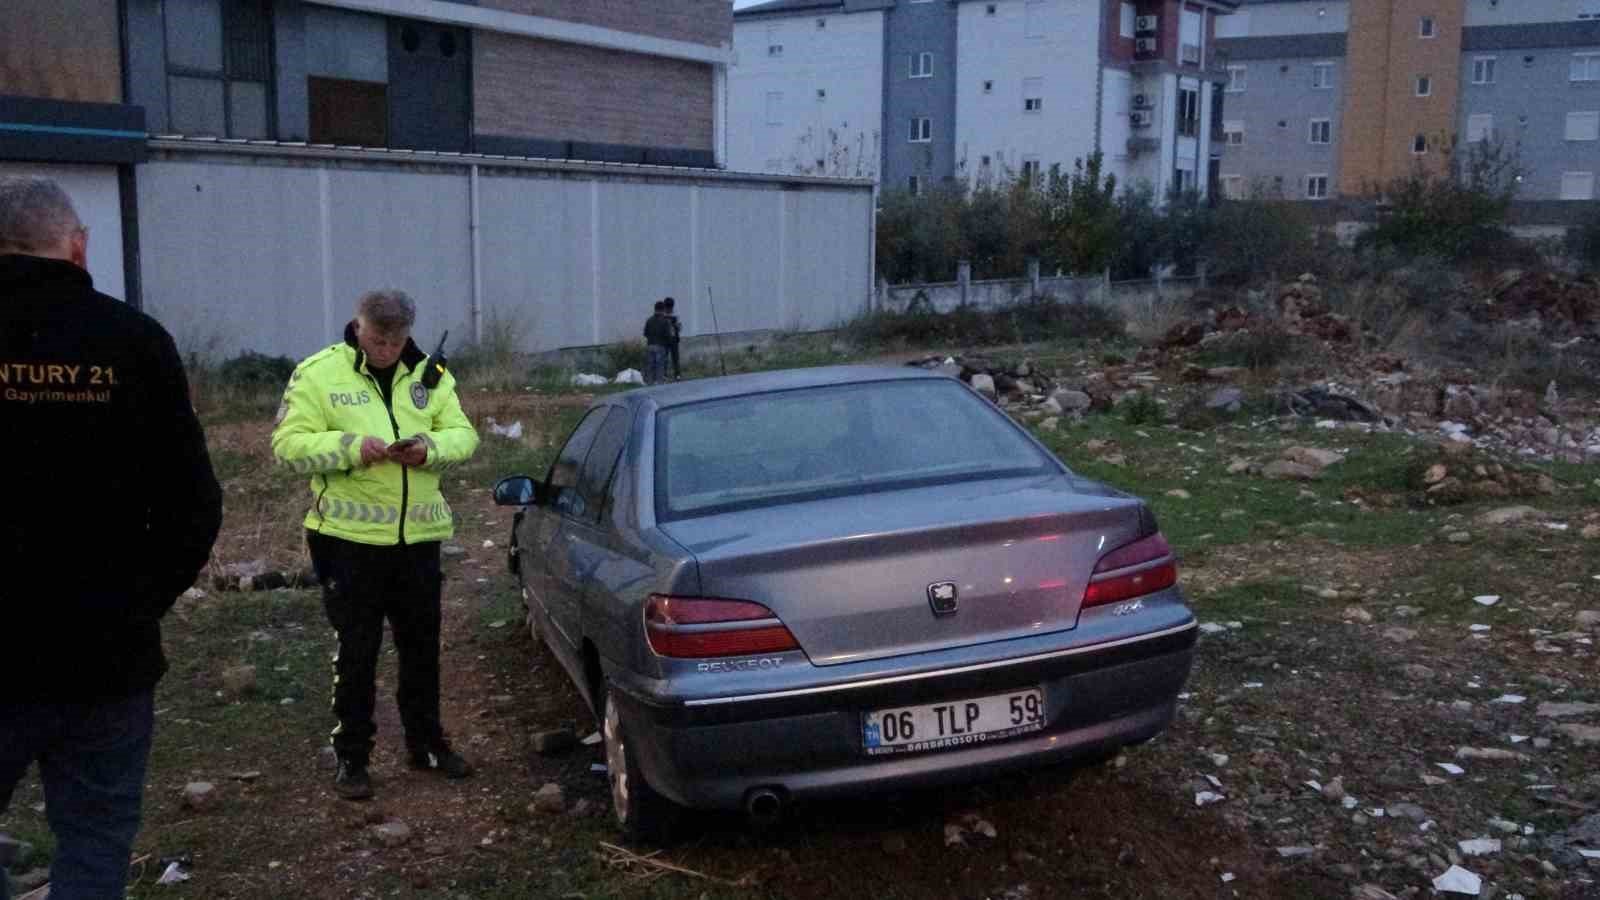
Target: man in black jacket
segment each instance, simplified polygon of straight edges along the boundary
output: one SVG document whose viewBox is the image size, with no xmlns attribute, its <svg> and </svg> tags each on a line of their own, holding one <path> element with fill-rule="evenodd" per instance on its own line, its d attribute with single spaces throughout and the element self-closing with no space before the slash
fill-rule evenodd
<svg viewBox="0 0 1600 900">
<path fill-rule="evenodd" d="M 137 829 L 153 725 L 153 688 L 166 670 L 159 621 L 207 562 L 221 523 L 221 497 L 173 338 L 153 319 L 95 290 L 85 268 L 88 236 L 63 190 L 42 178 L 0 177 L 0 421 L 6 425 L 0 453 L 9 511 L 0 521 L 0 631 L 8 636 L 0 650 L 0 812 L 30 764 L 39 761 L 49 823 L 58 843 L 51 871 L 51 896 L 60 900 L 124 898 L 129 852 Z M 8 891 L 0 874 L 0 900 Z"/>
</svg>

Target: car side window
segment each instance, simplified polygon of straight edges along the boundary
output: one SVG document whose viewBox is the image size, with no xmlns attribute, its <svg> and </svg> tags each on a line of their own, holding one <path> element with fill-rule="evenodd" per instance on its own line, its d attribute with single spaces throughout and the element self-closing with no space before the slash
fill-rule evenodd
<svg viewBox="0 0 1600 900">
<path fill-rule="evenodd" d="M 605 493 L 628 435 L 632 417 L 630 411 L 616 406 L 611 410 L 599 432 L 580 472 L 577 493 L 583 509 L 570 513 L 590 521 L 598 521 L 605 504 Z"/>
<path fill-rule="evenodd" d="M 576 488 L 581 467 L 595 440 L 607 415 L 607 407 L 590 410 L 572 433 L 547 474 L 547 483 L 553 488 Z M 573 515 L 573 507 L 582 503 L 577 490 L 565 490 L 557 497 L 554 507 L 560 513 Z"/>
</svg>

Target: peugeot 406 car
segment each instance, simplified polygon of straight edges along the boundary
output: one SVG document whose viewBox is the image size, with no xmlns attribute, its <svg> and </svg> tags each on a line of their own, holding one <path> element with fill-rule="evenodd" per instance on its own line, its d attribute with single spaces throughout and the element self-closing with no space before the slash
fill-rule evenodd
<svg viewBox="0 0 1600 900">
<path fill-rule="evenodd" d="M 549 646 L 601 723 L 617 822 L 630 837 L 658 837 L 679 806 L 739 810 L 768 819 L 793 800 L 979 779 L 1006 770 L 1096 757 L 1155 736 L 1169 724 L 1192 663 L 1197 625 L 1179 590 L 1175 559 L 1149 508 L 1138 499 L 1075 474 L 999 409 L 955 379 L 910 368 L 837 367 L 698 380 L 607 396 L 591 406 L 543 477 L 506 477 L 496 488 L 497 503 L 517 507 L 509 563 L 521 581 L 530 631 Z"/>
</svg>

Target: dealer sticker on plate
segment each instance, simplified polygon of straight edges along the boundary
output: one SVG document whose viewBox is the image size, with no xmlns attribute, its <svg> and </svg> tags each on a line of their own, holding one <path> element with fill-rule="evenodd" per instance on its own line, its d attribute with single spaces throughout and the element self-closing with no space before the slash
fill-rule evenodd
<svg viewBox="0 0 1600 900">
<path fill-rule="evenodd" d="M 864 716 L 864 749 L 870 756 L 929 751 L 991 742 L 1043 729 L 1044 709 L 1041 689 L 1032 688 L 1008 693 L 925 705 L 875 710 Z"/>
</svg>

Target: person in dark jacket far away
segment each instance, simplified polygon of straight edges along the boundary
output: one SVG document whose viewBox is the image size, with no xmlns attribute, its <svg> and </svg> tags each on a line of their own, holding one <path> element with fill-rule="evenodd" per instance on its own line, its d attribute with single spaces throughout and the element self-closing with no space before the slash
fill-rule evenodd
<svg viewBox="0 0 1600 900">
<path fill-rule="evenodd" d="M 645 324 L 643 332 L 647 343 L 647 369 L 645 376 L 646 384 L 657 384 L 666 380 L 666 372 L 670 346 L 674 338 L 672 321 L 666 313 L 663 300 L 654 303 L 654 312 Z"/>
<path fill-rule="evenodd" d="M 95 289 L 85 263 L 89 237 L 64 190 L 47 178 L 0 176 L 0 418 L 6 433 L 0 451 L 10 510 L 0 526 L 0 635 L 0 813 L 30 765 L 38 760 L 55 847 L 49 892 L 53 900 L 123 899 L 132 843 L 138 827 L 152 733 L 154 687 L 166 670 L 159 622 L 208 561 L 222 519 L 222 499 L 174 340 L 157 321 Z M 0 872 L 0 900 L 9 890 Z"/>
<path fill-rule="evenodd" d="M 681 379 L 680 345 L 682 328 L 680 319 L 675 313 L 675 299 L 669 296 L 662 301 L 662 309 L 671 324 L 671 339 L 668 346 L 672 370 L 672 379 L 677 380 Z"/>
</svg>

